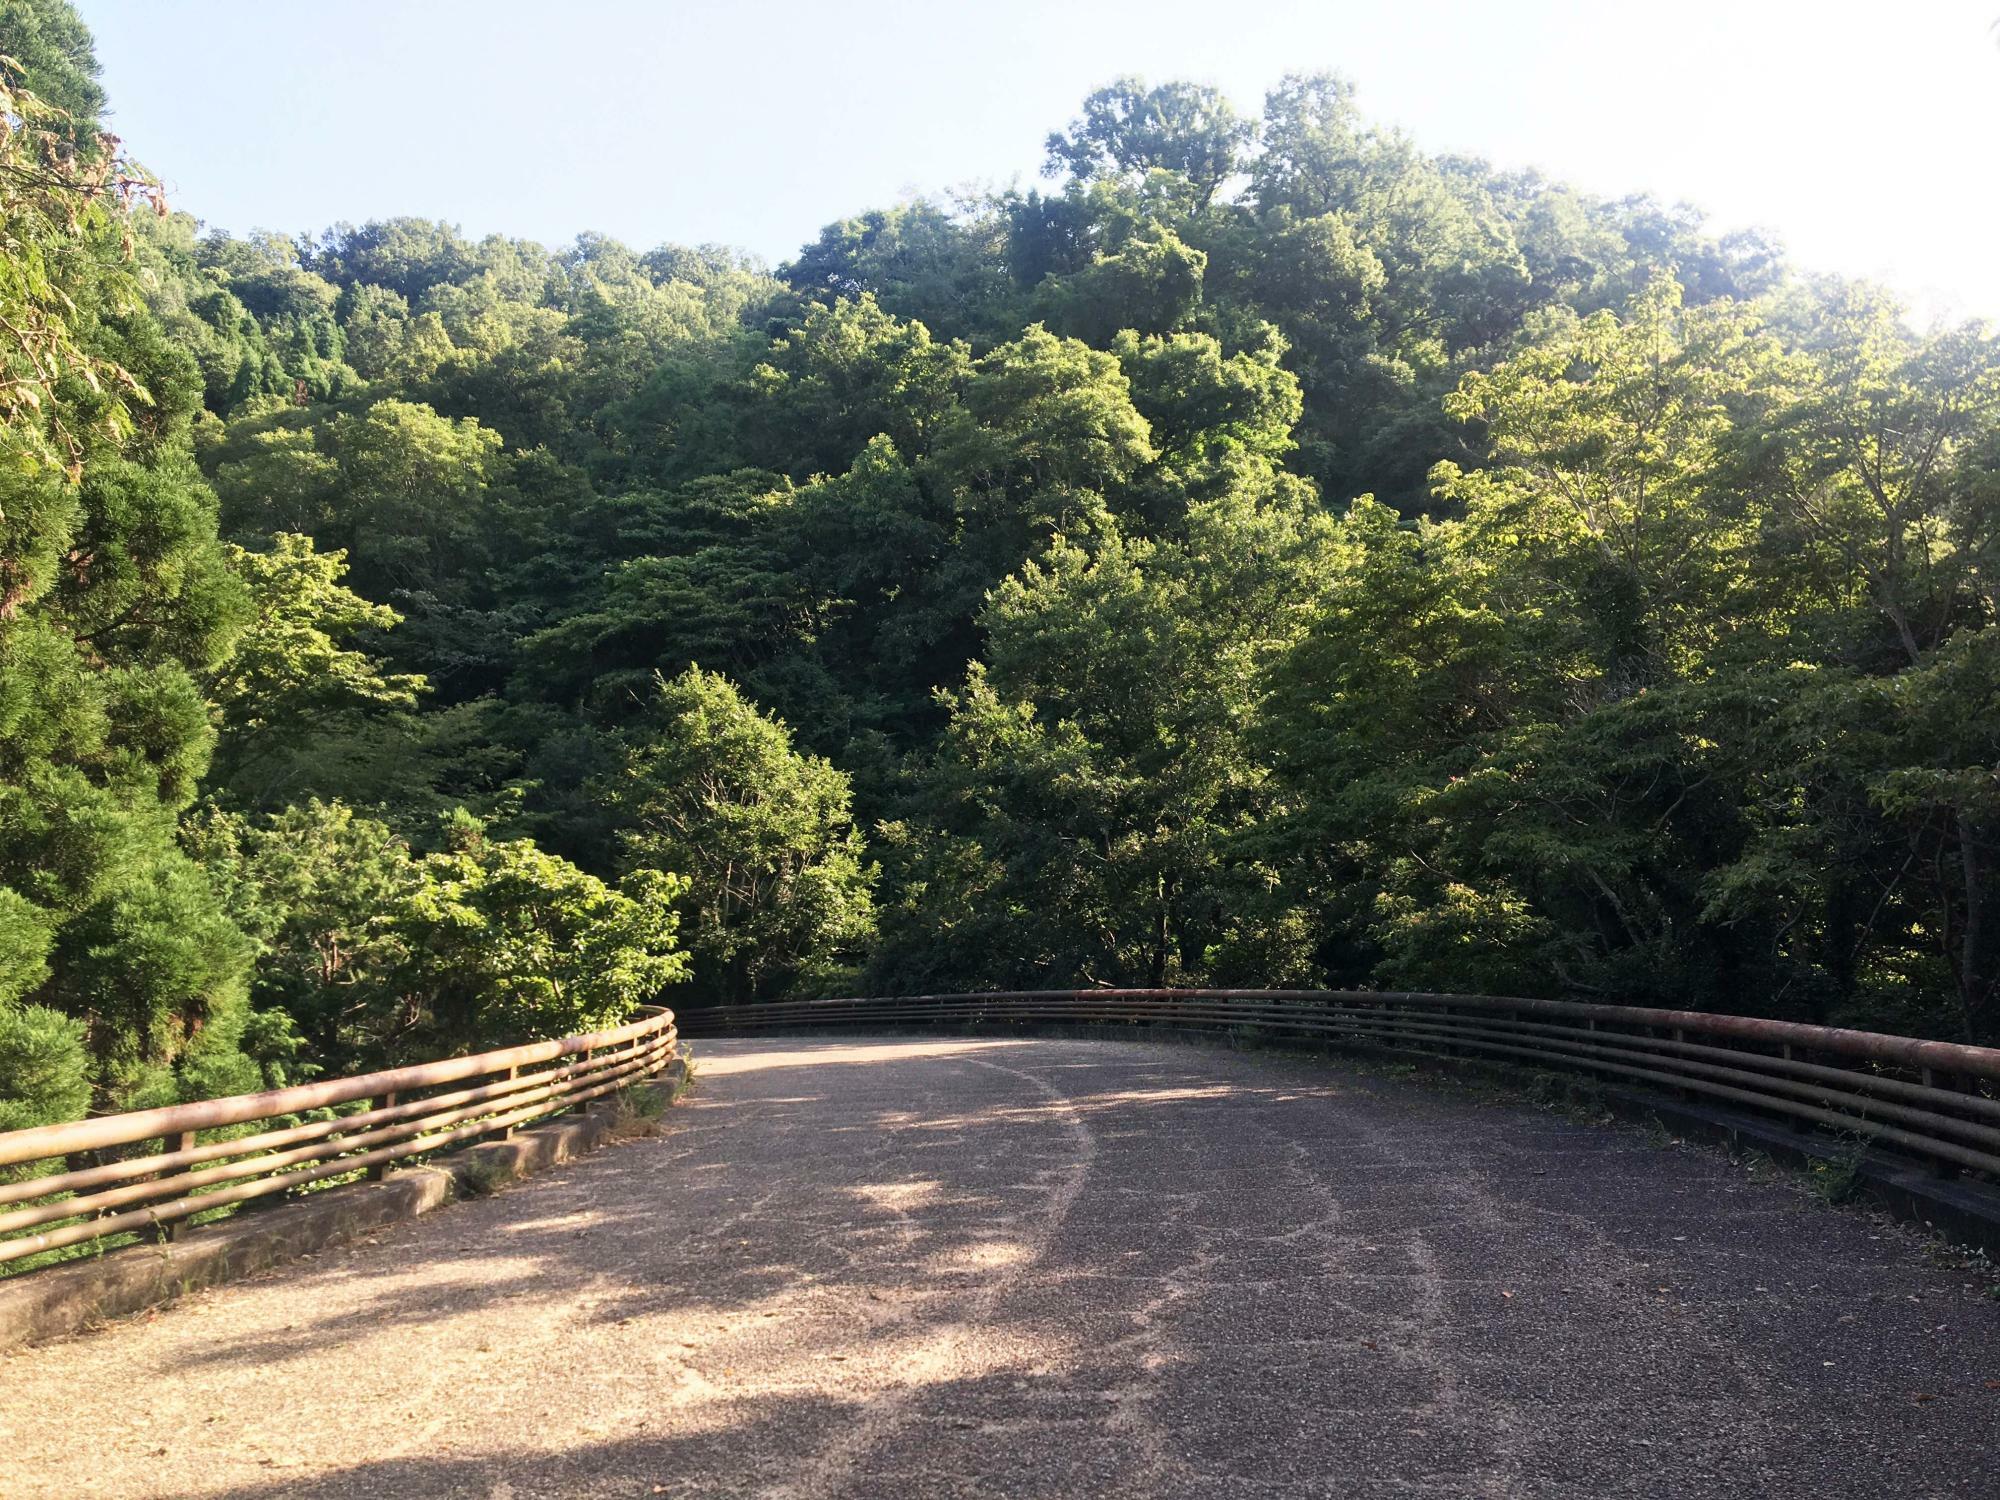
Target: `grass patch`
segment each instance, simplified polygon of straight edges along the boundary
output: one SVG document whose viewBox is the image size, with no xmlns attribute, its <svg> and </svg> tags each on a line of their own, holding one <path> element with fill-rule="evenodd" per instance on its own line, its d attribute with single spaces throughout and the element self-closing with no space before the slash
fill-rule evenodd
<svg viewBox="0 0 2000 1500">
<path fill-rule="evenodd" d="M 1812 1158 L 1807 1167 L 1807 1187 L 1815 1198 L 1828 1205 L 1837 1207 L 1853 1203 L 1863 1196 L 1866 1187 L 1862 1169 L 1866 1143 L 1862 1138 L 1845 1136 L 1842 1148 L 1832 1155 Z"/>
<path fill-rule="evenodd" d="M 641 1083 L 620 1089 L 611 1096 L 612 1114 L 610 1137 L 614 1140 L 625 1140 L 651 1136 L 658 1133 L 660 1120 L 668 1100 L 662 1091 L 645 1083 Z"/>
<path fill-rule="evenodd" d="M 681 1072 L 674 1083 L 666 1103 L 671 1106 L 677 1104 L 693 1090 L 697 1068 L 692 1049 L 684 1043 L 680 1047 Z"/>
<path fill-rule="evenodd" d="M 468 1156 L 453 1164 L 452 1174 L 459 1193 L 467 1197 L 489 1197 L 514 1178 L 514 1173 L 499 1161 L 489 1157 Z"/>
<path fill-rule="evenodd" d="M 693 1085 L 694 1069 L 692 1058 L 683 1048 L 680 1071 L 668 1088 L 657 1078 L 634 1082 L 611 1095 L 614 1117 L 612 1133 L 617 1140 L 657 1135 L 665 1112 L 684 1098 Z"/>
<path fill-rule="evenodd" d="M 620 1089 L 615 1097 L 615 1110 L 621 1121 L 654 1121 L 662 1116 L 670 1102 L 667 1095 L 648 1082 Z"/>
</svg>

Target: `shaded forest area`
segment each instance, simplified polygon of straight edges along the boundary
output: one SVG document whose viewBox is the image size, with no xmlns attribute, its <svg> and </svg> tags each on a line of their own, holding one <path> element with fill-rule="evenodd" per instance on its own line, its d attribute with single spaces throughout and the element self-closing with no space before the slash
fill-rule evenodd
<svg viewBox="0 0 2000 1500">
<path fill-rule="evenodd" d="M 592 234 L 560 249 L 404 218 L 295 238 L 204 231 L 104 138 L 89 35 L 62 0 L 1 0 L 0 194 L 0 1128 L 241 1088 L 613 1020 L 638 1003 L 1034 985 L 1372 985 L 1630 1000 L 2000 1042 L 2000 349 L 1977 324 L 1918 333 L 1882 290 L 1797 271 L 1759 237 L 1710 235 L 1697 212 L 1432 155 L 1365 118 L 1338 77 L 1287 77 L 1252 118 L 1198 85 L 1115 82 L 1049 139 L 1046 185 L 895 205 L 831 225 L 775 272 L 717 246 L 633 249 Z"/>
</svg>

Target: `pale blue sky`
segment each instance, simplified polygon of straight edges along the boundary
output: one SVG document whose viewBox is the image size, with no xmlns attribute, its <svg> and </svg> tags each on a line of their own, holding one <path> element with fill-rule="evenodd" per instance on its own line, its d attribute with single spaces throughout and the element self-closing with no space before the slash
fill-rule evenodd
<svg viewBox="0 0 2000 1500">
<path fill-rule="evenodd" d="M 97 38 L 116 128 L 188 211 L 230 229 L 302 230 L 408 212 L 559 243 L 588 228 L 634 243 L 723 241 L 781 261 L 827 221 L 918 191 L 1033 177 L 1045 133 L 1065 123 L 1086 91 L 1124 72 L 1216 82 L 1250 110 L 1285 71 L 1332 67 L 1357 80 L 1363 109 L 1433 149 L 1470 152 L 1611 194 L 1642 190 L 1702 204 L 1722 227 L 1756 224 L 1776 231 L 1803 265 L 1883 278 L 1933 311 L 2000 317 L 2000 44 L 2000 0 L 1685 0 L 1665 7 L 1606 0 L 1202 0 L 989 0 L 985 3 L 649 3 L 615 0 L 79 0 Z"/>
</svg>

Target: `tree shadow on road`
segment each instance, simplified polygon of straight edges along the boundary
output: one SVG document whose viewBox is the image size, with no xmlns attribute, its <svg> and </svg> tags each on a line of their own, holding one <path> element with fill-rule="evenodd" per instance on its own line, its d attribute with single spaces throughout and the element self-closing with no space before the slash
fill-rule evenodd
<svg viewBox="0 0 2000 1500">
<path fill-rule="evenodd" d="M 2000 1311 L 1974 1306 L 1869 1223 L 1746 1179 L 1717 1157 L 1652 1149 L 1632 1134 L 1360 1080 L 1323 1065 L 1104 1043 L 931 1043 L 855 1044 L 737 1044 L 663 1133 L 404 1227 L 367 1246 L 204 1299 L 189 1313 L 0 1365 L 0 1405 L 75 1382 L 67 1426 L 99 1424 L 110 1452 L 152 1452 L 150 1494 L 252 1500 L 348 1496 L 1097 1495 L 1886 1494 L 1919 1462 L 1936 1494 L 1981 1493 L 1995 1455 L 1960 1437 L 2000 1400 Z M 1788 1433 L 1780 1483 L 1768 1455 L 1776 1432 Z M 218 1413 L 224 1426 L 190 1428 L 178 1412 Z"/>
</svg>

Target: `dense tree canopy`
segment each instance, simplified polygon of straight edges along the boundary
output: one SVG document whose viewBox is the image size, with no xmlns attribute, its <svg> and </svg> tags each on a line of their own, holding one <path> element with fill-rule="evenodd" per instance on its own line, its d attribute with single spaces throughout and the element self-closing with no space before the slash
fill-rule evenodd
<svg viewBox="0 0 2000 1500">
<path fill-rule="evenodd" d="M 1343 78 L 1287 77 L 1253 118 L 1207 87 L 1119 79 L 1047 139 L 1048 184 L 874 208 L 829 226 L 775 273 L 713 245 L 636 251 L 596 235 L 557 249 L 413 218 L 235 239 L 170 212 L 100 129 L 90 40 L 63 0 L 0 4 L 0 196 L 0 1126 L 595 1024 L 645 1001 L 1016 984 L 1384 984 L 1657 1002 L 2000 1040 L 2000 345 L 1978 324 L 1921 331 L 1878 289 L 1794 273 L 1762 239 L 1711 236 L 1687 207 L 1601 198 L 1419 147 L 1367 121 Z"/>
</svg>

